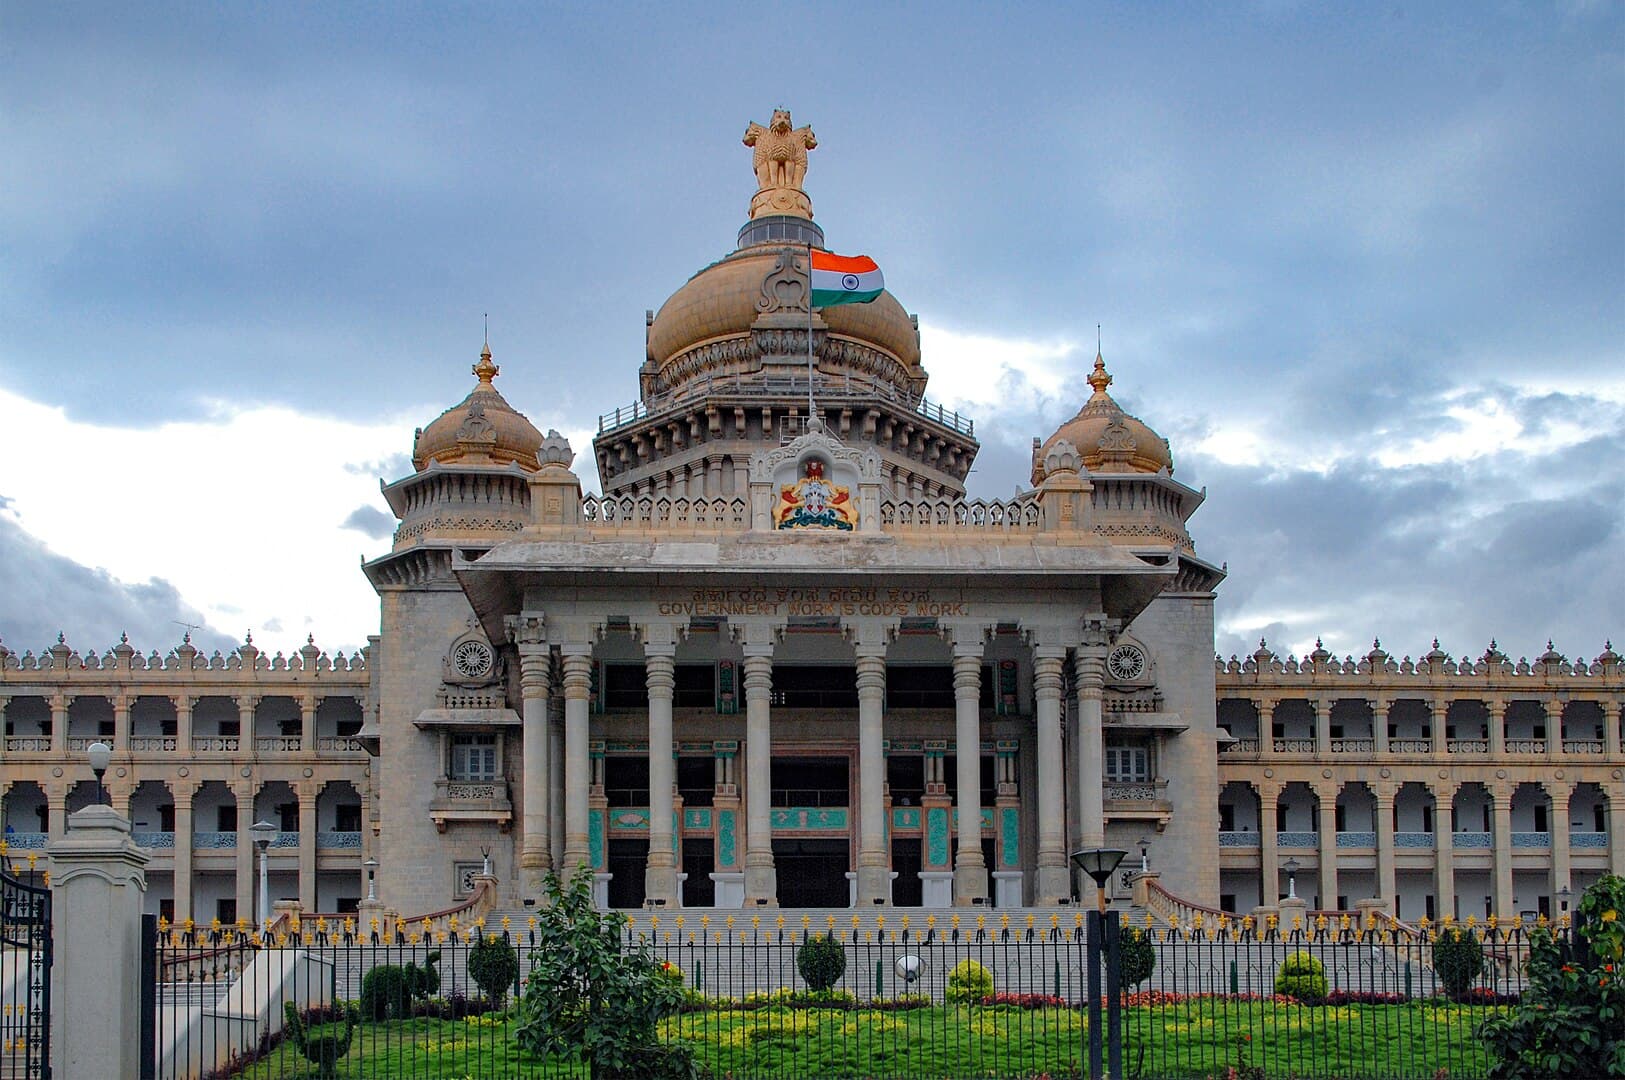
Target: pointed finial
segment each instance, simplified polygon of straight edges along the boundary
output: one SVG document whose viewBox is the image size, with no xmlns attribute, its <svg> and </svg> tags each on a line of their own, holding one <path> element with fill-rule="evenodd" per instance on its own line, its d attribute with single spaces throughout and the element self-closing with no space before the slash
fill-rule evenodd
<svg viewBox="0 0 1625 1080">
<path fill-rule="evenodd" d="M 485 353 L 489 354 L 489 317 L 488 313 L 483 313 L 484 345 Z"/>
<path fill-rule="evenodd" d="M 1315 645 L 1316 649 L 1322 649 L 1323 647 L 1321 636 L 1317 635 L 1315 641 Z"/>
<path fill-rule="evenodd" d="M 59 630 L 58 640 L 58 644 L 65 644 L 65 632 Z"/>
<path fill-rule="evenodd" d="M 183 633 L 183 644 L 190 644 L 190 636 L 189 629 Z"/>
<path fill-rule="evenodd" d="M 1553 639 L 1549 638 L 1547 645 L 1547 651 L 1554 651 L 1554 646 Z"/>
<path fill-rule="evenodd" d="M 121 631 L 120 644 L 127 644 L 128 640 L 126 631 Z"/>
<path fill-rule="evenodd" d="M 1440 648 L 1440 642 L 1437 636 L 1435 636 L 1432 641 L 1432 648 L 1436 650 Z"/>
<path fill-rule="evenodd" d="M 308 634 L 307 635 L 307 645 L 313 645 L 313 632 Z"/>
<path fill-rule="evenodd" d="M 1498 651 L 1498 646 L 1497 641 L 1493 636 L 1492 638 L 1489 647 L 1491 651 Z"/>
<path fill-rule="evenodd" d="M 472 372 L 479 380 L 482 386 L 489 387 L 494 379 L 499 373 L 499 367 L 493 362 L 487 335 L 487 339 L 484 344 L 478 362 L 472 367 Z"/>
<path fill-rule="evenodd" d="M 1374 637 L 1373 646 L 1373 650 L 1381 650 L 1380 638 Z"/>
<path fill-rule="evenodd" d="M 253 643 L 252 634 L 251 628 L 245 635 L 245 643 L 250 645 Z"/>
<path fill-rule="evenodd" d="M 1113 380 L 1111 375 L 1107 371 L 1102 357 L 1097 350 L 1092 373 L 1088 376 L 1087 381 L 1098 395 L 1103 395 Z"/>
</svg>

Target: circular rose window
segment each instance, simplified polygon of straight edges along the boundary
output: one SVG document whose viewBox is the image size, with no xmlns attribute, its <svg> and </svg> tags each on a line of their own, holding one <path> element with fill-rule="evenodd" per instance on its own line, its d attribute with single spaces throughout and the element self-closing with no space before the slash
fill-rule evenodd
<svg viewBox="0 0 1625 1080">
<path fill-rule="evenodd" d="M 459 675 L 472 679 L 483 678 L 491 672 L 493 663 L 493 653 L 489 646 L 480 641 L 466 641 L 455 647 L 452 658 L 453 664 Z"/>
<path fill-rule="evenodd" d="M 1119 681 L 1132 681 L 1140 678 L 1145 673 L 1145 658 L 1140 649 L 1130 645 L 1121 645 L 1112 651 L 1108 659 L 1108 670 L 1111 677 Z"/>
</svg>

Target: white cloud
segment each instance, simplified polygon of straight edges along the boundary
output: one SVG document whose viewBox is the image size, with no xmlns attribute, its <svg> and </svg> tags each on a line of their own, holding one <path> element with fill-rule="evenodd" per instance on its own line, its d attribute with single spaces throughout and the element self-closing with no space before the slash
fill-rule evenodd
<svg viewBox="0 0 1625 1080">
<path fill-rule="evenodd" d="M 1075 377 L 1073 358 L 1078 352 L 1079 343 L 1063 338 L 1036 340 L 952 331 L 923 316 L 921 320 L 921 344 L 923 361 L 930 374 L 929 394 L 932 399 L 953 408 L 972 412 L 979 420 L 990 416 L 1039 412 L 1064 394 L 1069 379 Z M 1087 399 L 1086 391 L 1077 403 Z"/>
<path fill-rule="evenodd" d="M 12 464 L 0 482 L 21 525 L 59 554 L 129 582 L 158 576 L 173 583 L 184 600 L 204 612 L 212 627 L 237 639 L 250 628 L 263 648 L 296 648 L 312 630 L 326 646 L 358 647 L 377 628 L 377 600 L 358 567 L 360 556 L 380 554 L 384 547 L 341 525 L 361 505 L 383 508 L 376 477 L 346 467 L 355 462 L 381 460 L 410 445 L 413 420 L 358 422 L 307 415 L 279 407 L 216 406 L 210 418 L 137 430 L 71 421 L 63 411 L 0 390 L 0 459 Z M 73 612 L 62 612 L 59 620 L 72 632 Z"/>
</svg>

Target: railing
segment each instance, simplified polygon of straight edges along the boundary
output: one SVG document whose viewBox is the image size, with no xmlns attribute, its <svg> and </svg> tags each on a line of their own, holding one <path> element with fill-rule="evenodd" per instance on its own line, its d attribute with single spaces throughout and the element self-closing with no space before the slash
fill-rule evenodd
<svg viewBox="0 0 1625 1080">
<path fill-rule="evenodd" d="M 1375 746 L 1374 740 L 1369 738 L 1340 738 L 1330 740 L 1330 748 L 1332 753 L 1363 753 L 1368 754 L 1374 752 Z"/>
<path fill-rule="evenodd" d="M 179 748 L 178 737 L 171 735 L 131 735 L 129 739 L 129 749 L 133 752 L 172 752 Z"/>
<path fill-rule="evenodd" d="M 1508 739 L 1505 743 L 1505 750 L 1509 753 L 1543 754 L 1547 752 L 1547 743 L 1545 739 Z"/>
<path fill-rule="evenodd" d="M 1511 847 L 1515 849 L 1549 849 L 1551 845 L 1551 835 L 1547 832 L 1515 832 L 1511 833 Z"/>
<path fill-rule="evenodd" d="M 1251 831 L 1220 831 L 1219 836 L 1219 846 L 1235 848 L 1258 848 L 1261 844 L 1261 838 L 1259 833 Z"/>
<path fill-rule="evenodd" d="M 960 530 L 1011 533 L 1037 532 L 1042 528 L 1043 519 L 1042 510 L 1036 502 L 1027 499 L 999 500 L 899 499 L 883 500 L 880 507 L 881 528 L 889 532 Z"/>
<path fill-rule="evenodd" d="M 1103 781 L 1103 797 L 1106 801 L 1129 802 L 1153 802 L 1166 798 L 1167 780 L 1142 781 Z"/>
<path fill-rule="evenodd" d="M 1562 742 L 1563 752 L 1573 754 L 1604 754 L 1605 744 L 1603 740 L 1581 739 L 1567 739 Z"/>
<path fill-rule="evenodd" d="M 1317 741 L 1313 738 L 1277 738 L 1273 740 L 1273 752 L 1280 753 L 1314 754 L 1317 750 Z"/>
<path fill-rule="evenodd" d="M 348 831 L 331 830 L 318 833 L 317 840 L 317 846 L 319 850 L 358 850 L 362 847 L 361 840 L 362 834 L 358 831 Z"/>
<path fill-rule="evenodd" d="M 1435 847 L 1435 833 L 1424 831 L 1396 831 L 1393 835 L 1395 848 L 1418 849 L 1431 849 Z"/>
<path fill-rule="evenodd" d="M 192 749 L 196 752 L 238 752 L 240 747 L 240 736 L 194 736 L 192 738 Z"/>
<path fill-rule="evenodd" d="M 1404 754 L 1431 754 L 1435 748 L 1432 739 L 1390 739 L 1388 743 L 1388 752 Z"/>
<path fill-rule="evenodd" d="M 113 741 L 113 736 L 101 736 L 69 735 L 66 739 L 66 748 L 70 751 L 80 752 L 87 750 L 93 743 L 100 742 L 110 745 Z"/>
<path fill-rule="evenodd" d="M 256 751 L 263 753 L 277 753 L 296 752 L 301 749 L 301 736 L 258 736 L 255 740 Z"/>
<path fill-rule="evenodd" d="M 50 752 L 52 748 L 52 738 L 48 735 L 40 736 L 6 736 L 4 740 L 6 752 Z"/>
<path fill-rule="evenodd" d="M 1493 849 L 1493 834 L 1489 832 L 1467 831 L 1458 831 L 1451 834 L 1452 840 L 1452 847 L 1458 849 Z"/>
<path fill-rule="evenodd" d="M 603 496 L 589 494 L 583 497 L 581 507 L 583 523 L 602 528 L 650 528 L 747 529 L 750 523 L 749 508 L 744 498 L 723 496 L 697 499 L 629 495 Z"/>
<path fill-rule="evenodd" d="M 218 849 L 233 849 L 237 848 L 238 833 L 234 831 L 195 831 L 193 835 L 193 845 L 195 849 L 211 850 Z"/>
<path fill-rule="evenodd" d="M 317 752 L 357 752 L 364 751 L 365 747 L 359 736 L 351 735 L 339 735 L 335 736 L 317 736 Z"/>
<path fill-rule="evenodd" d="M 1220 754 L 1258 754 L 1260 744 L 1258 738 L 1239 738 L 1221 747 Z"/>
<path fill-rule="evenodd" d="M 1489 752 L 1489 743 L 1487 739 L 1447 739 L 1447 752 L 1451 754 L 1485 754 Z"/>
<path fill-rule="evenodd" d="M 1315 831 L 1284 831 L 1277 832 L 1277 848 L 1300 848 L 1319 849 L 1319 833 Z"/>
<path fill-rule="evenodd" d="M 147 832 L 132 832 L 132 841 L 138 846 L 150 849 L 162 849 L 171 850 L 175 848 L 176 834 L 172 831 L 151 831 Z"/>
<path fill-rule="evenodd" d="M 1336 835 L 1336 845 L 1338 849 L 1349 848 L 1367 849 L 1376 847 L 1376 833 L 1363 831 L 1339 831 Z"/>
<path fill-rule="evenodd" d="M 42 850 L 46 847 L 48 836 L 47 832 L 23 832 L 7 831 L 4 836 L 5 846 L 9 848 L 32 850 Z"/>
<path fill-rule="evenodd" d="M 808 381 L 803 378 L 767 379 L 751 377 L 695 380 L 685 384 L 683 391 L 657 394 L 598 416 L 598 433 L 603 434 L 665 412 L 686 408 L 706 396 L 721 395 L 733 398 L 773 399 L 790 398 L 804 402 L 808 393 Z M 879 399 L 908 406 L 915 414 L 964 435 L 974 436 L 974 420 L 923 397 L 916 399 L 887 383 L 824 378 L 813 380 L 812 389 L 817 397 L 832 404 L 852 399 Z"/>
<path fill-rule="evenodd" d="M 1584 831 L 1570 830 L 1570 847 L 1577 849 L 1607 849 L 1609 845 L 1609 834 L 1605 831 Z"/>
</svg>

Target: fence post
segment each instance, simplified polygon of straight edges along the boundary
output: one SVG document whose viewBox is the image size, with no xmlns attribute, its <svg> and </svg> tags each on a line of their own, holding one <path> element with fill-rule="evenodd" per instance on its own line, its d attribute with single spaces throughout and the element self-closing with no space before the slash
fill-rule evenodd
<svg viewBox="0 0 1625 1080">
<path fill-rule="evenodd" d="M 1111 909 L 1108 914 L 1105 930 L 1108 1058 L 1108 1074 L 1111 1080 L 1123 1080 L 1123 1057 L 1122 1002 L 1120 975 L 1120 912 Z"/>
<path fill-rule="evenodd" d="M 155 1080 L 157 1069 L 156 1055 L 157 991 L 159 976 L 157 943 L 158 929 L 158 917 L 153 914 L 142 914 L 140 924 L 140 1044 L 138 1048 L 140 1080 Z"/>
<path fill-rule="evenodd" d="M 1101 952 L 1104 918 L 1100 911 L 1091 909 L 1087 914 L 1085 959 L 1086 969 L 1088 1070 L 1091 1080 L 1103 1080 L 1103 1051 L 1100 1002 L 1101 986 Z"/>
<path fill-rule="evenodd" d="M 52 980 L 52 1042 L 57 1074 L 67 1077 L 132 1077 L 140 1075 L 141 915 L 148 853 L 132 842 L 130 822 L 111 807 L 95 805 L 68 816 L 66 833 L 48 849 L 52 872 L 54 960 Z"/>
</svg>

